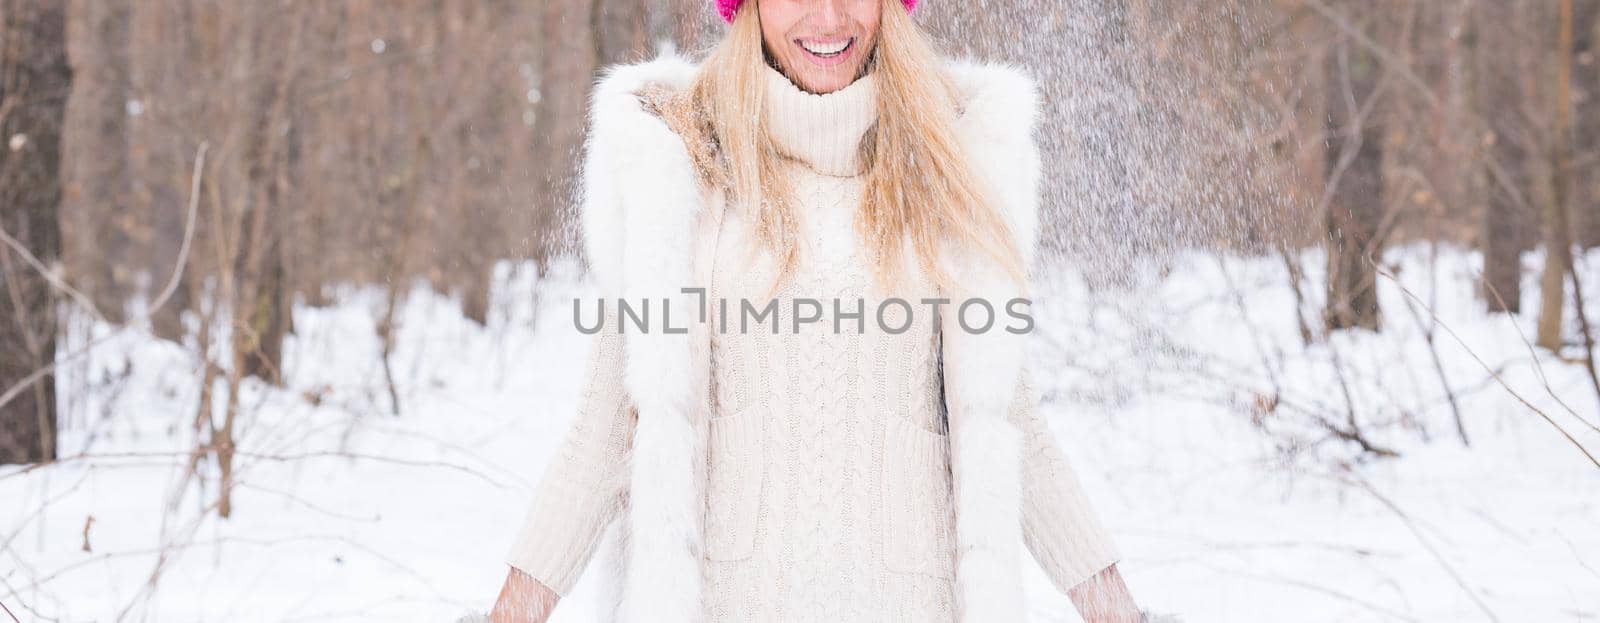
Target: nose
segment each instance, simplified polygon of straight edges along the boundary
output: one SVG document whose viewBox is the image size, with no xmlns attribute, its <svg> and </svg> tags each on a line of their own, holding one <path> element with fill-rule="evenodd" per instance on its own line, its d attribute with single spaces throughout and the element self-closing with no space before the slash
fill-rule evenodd
<svg viewBox="0 0 1600 623">
<path fill-rule="evenodd" d="M 847 0 L 820 0 L 818 12 L 818 25 L 830 32 L 844 29 L 846 22 L 845 4 Z"/>
</svg>

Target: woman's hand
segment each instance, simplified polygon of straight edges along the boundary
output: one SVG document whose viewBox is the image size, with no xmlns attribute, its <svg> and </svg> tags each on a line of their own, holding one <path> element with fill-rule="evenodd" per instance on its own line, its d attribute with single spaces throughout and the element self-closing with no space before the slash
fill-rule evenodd
<svg viewBox="0 0 1600 623">
<path fill-rule="evenodd" d="M 1069 591 L 1069 597 L 1077 608 L 1085 623 L 1141 623 L 1142 615 L 1114 563 L 1094 576 L 1080 583 Z"/>
<path fill-rule="evenodd" d="M 490 623 L 546 623 L 560 597 L 552 590 L 531 576 L 512 566 L 509 572 L 495 605 L 489 616 Z"/>
</svg>

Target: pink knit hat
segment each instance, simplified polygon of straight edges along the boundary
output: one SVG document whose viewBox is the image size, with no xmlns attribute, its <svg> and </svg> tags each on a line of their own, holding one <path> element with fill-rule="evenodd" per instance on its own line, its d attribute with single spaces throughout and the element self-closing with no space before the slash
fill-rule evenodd
<svg viewBox="0 0 1600 623">
<path fill-rule="evenodd" d="M 742 4 L 744 0 L 715 0 L 715 2 L 718 12 L 725 21 L 731 23 L 738 9 Z M 902 0 L 905 7 L 908 12 L 914 10 L 917 4 L 918 0 Z"/>
</svg>

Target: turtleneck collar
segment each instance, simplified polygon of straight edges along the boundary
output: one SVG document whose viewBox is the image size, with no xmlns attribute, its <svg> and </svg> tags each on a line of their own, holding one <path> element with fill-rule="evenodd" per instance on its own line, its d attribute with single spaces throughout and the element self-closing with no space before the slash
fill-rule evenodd
<svg viewBox="0 0 1600 623">
<path fill-rule="evenodd" d="M 767 120 L 772 137 L 780 153 L 800 161 L 819 173 L 834 176 L 848 177 L 862 173 L 859 157 L 859 147 L 864 134 L 876 120 L 877 88 L 873 74 L 869 73 L 843 89 L 825 94 L 814 94 L 803 91 L 775 68 L 766 65 Z"/>
</svg>

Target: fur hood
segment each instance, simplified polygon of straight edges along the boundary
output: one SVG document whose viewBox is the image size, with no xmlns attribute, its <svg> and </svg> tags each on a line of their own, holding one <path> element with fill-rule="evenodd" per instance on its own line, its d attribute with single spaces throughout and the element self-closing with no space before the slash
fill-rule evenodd
<svg viewBox="0 0 1600 623">
<path fill-rule="evenodd" d="M 629 622 L 658 621 L 688 623 L 702 619 L 701 560 L 709 375 L 710 322 L 694 315 L 699 297 L 683 288 L 707 288 L 724 205 L 720 193 L 702 193 L 682 139 L 645 108 L 635 93 L 652 84 L 676 90 L 688 86 L 698 69 L 688 61 L 670 53 L 643 63 L 609 67 L 595 87 L 583 172 L 579 221 L 592 278 L 602 298 L 665 304 L 661 326 L 688 328 L 682 332 L 627 332 L 624 385 L 639 414 L 631 451 L 628 509 L 616 532 L 614 618 Z M 942 346 L 956 519 L 956 602 L 963 622 L 1018 621 L 1024 618 L 1020 559 L 1021 435 L 1006 419 L 1023 362 L 1025 336 L 999 330 L 978 334 L 946 329 Z M 1015 236 L 1025 262 L 1032 265 L 1038 221 L 1039 154 L 1033 135 L 1039 100 L 1032 79 L 1015 67 L 947 60 L 947 69 L 961 93 L 957 132 L 980 179 L 987 185 Z M 995 265 L 955 248 L 943 260 L 960 283 L 975 284 L 971 292 L 941 294 L 955 300 L 982 297 L 997 309 L 1021 293 Z"/>
</svg>

